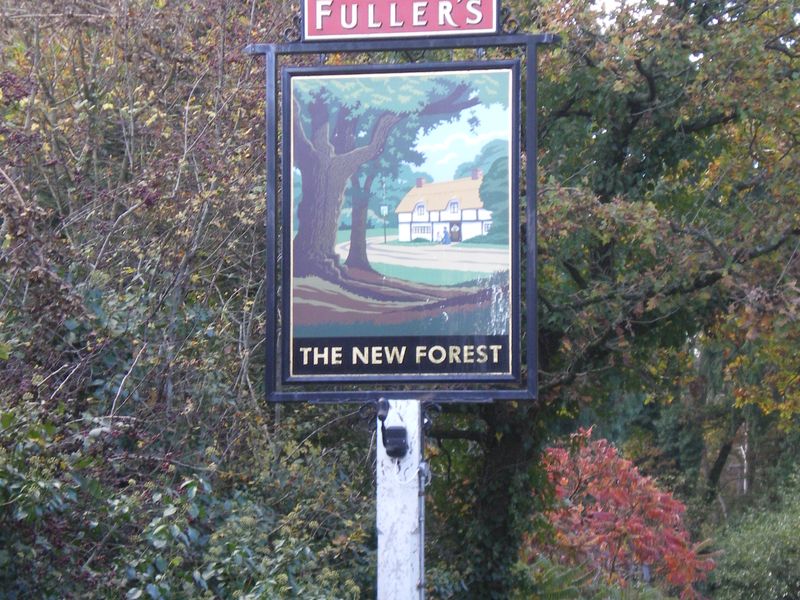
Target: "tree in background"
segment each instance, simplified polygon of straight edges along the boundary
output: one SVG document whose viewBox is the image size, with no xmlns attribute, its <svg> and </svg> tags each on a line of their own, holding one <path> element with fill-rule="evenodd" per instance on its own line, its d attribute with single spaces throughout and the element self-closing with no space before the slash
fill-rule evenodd
<svg viewBox="0 0 800 600">
<path fill-rule="evenodd" d="M 592 430 L 581 429 L 570 437 L 569 443 L 548 448 L 545 453 L 544 466 L 555 489 L 557 504 L 545 514 L 556 533 L 553 541 L 532 540 L 529 550 L 534 557 L 543 552 L 559 563 L 587 566 L 601 577 L 609 581 L 654 581 L 666 591 L 679 590 L 682 599 L 699 597 L 695 587 L 715 565 L 710 558 L 701 556 L 696 546 L 692 544 L 682 519 L 686 507 L 668 492 L 661 490 L 652 479 L 641 475 L 633 464 L 619 455 L 615 447 L 604 439 L 591 440 Z"/>
<path fill-rule="evenodd" d="M 758 310 L 759 319 L 776 320 L 775 330 L 763 322 L 758 335 L 782 332 L 772 348 L 782 348 L 781 357 L 760 352 L 761 367 L 774 383 L 792 426 L 798 422 L 790 401 L 793 382 L 792 357 L 799 355 L 787 332 L 797 328 L 791 308 L 796 302 L 798 223 L 797 101 L 800 95 L 796 49 L 799 17 L 792 3 L 643 2 L 616 6 L 603 13 L 586 5 L 548 2 L 535 6 L 510 2 L 524 29 L 560 33 L 561 47 L 541 52 L 539 74 L 539 365 L 541 401 L 534 406 L 489 406 L 438 424 L 444 448 L 467 444 L 478 465 L 463 465 L 462 473 L 474 486 L 476 524 L 464 527 L 483 549 L 462 562 L 476 597 L 504 597 L 501 573 L 514 561 L 520 527 L 517 518 L 523 491 L 541 480 L 533 469 L 545 438 L 589 409 L 600 418 L 612 415 L 622 398 L 660 404 L 653 416 L 673 410 L 673 418 L 697 422 L 703 445 L 697 490 L 713 488 L 717 473 L 725 473 L 731 447 L 738 453 L 744 431 L 736 425 L 744 397 L 731 381 L 713 390 L 699 363 L 716 342 L 720 320 L 746 337 L 746 330 L 726 315 L 756 298 L 768 298 L 784 307 L 781 312 Z M 725 514 L 714 492 L 703 508 L 691 497 L 692 522 L 702 528 Z M 764 468 L 751 444 L 747 462 L 752 473 Z M 665 446 L 680 447 L 679 440 L 664 436 Z M 755 375 L 746 368 L 739 375 Z"/>
<path fill-rule="evenodd" d="M 491 165 L 484 175 L 479 192 L 484 208 L 492 212 L 492 228 L 486 236 L 478 236 L 472 239 L 478 243 L 482 242 L 507 244 L 509 240 L 509 208 L 508 193 L 510 188 L 509 183 L 509 163 L 508 158 L 498 158 Z"/>
</svg>

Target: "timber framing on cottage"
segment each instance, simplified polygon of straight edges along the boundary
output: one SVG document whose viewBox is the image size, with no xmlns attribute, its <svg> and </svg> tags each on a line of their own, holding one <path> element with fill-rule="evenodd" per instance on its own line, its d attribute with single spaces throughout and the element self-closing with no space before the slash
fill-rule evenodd
<svg viewBox="0 0 800 600">
<path fill-rule="evenodd" d="M 445 182 L 428 183 L 421 178 L 417 180 L 417 185 L 408 192 L 398 205 L 395 211 L 398 216 L 398 241 L 403 242 L 410 242 L 414 240 L 423 240 L 446 243 L 462 241 L 489 233 L 492 223 L 492 213 L 484 208 L 479 192 L 483 174 L 476 168 L 469 177 Z"/>
</svg>

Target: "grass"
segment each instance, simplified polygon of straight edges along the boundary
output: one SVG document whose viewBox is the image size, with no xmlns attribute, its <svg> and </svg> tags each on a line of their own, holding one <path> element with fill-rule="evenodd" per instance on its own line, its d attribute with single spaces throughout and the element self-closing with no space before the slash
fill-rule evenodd
<svg viewBox="0 0 800 600">
<path fill-rule="evenodd" d="M 386 276 L 416 283 L 440 286 L 454 286 L 481 279 L 486 280 L 492 275 L 488 273 L 419 268 L 397 265 L 375 263 L 371 265 L 374 270 Z"/>
<path fill-rule="evenodd" d="M 336 243 L 349 242 L 352 230 L 346 229 L 344 230 L 337 230 Z M 376 237 L 382 237 L 384 234 L 384 230 L 382 226 L 379 227 L 368 229 L 366 235 L 367 238 Z M 398 235 L 398 227 L 386 227 L 386 237 L 394 235 L 394 236 Z"/>
</svg>

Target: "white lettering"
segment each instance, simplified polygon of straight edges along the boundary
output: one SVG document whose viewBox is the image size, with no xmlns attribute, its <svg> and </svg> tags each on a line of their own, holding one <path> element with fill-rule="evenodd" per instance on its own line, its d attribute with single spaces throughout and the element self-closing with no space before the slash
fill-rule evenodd
<svg viewBox="0 0 800 600">
<path fill-rule="evenodd" d="M 347 8 L 346 4 L 341 6 L 341 24 L 342 28 L 347 29 L 353 29 L 357 26 L 358 20 L 358 16 L 357 11 L 358 5 L 352 4 L 350 7 L 350 20 L 348 23 L 346 14 Z"/>
<path fill-rule="evenodd" d="M 313 364 L 316 365 L 322 362 L 323 365 L 328 363 L 328 347 L 319 348 L 315 347 L 313 349 Z"/>
<path fill-rule="evenodd" d="M 317 30 L 322 30 L 323 26 L 322 23 L 323 17 L 331 16 L 331 5 L 334 0 L 317 0 L 316 9 L 316 19 L 315 24 Z"/>
<path fill-rule="evenodd" d="M 330 364 L 335 365 L 342 365 L 342 353 L 343 347 L 333 347 L 331 350 L 331 360 Z"/>
<path fill-rule="evenodd" d="M 360 363 L 365 365 L 369 363 L 369 356 L 367 347 L 360 349 L 357 347 L 352 347 L 352 363 L 356 364 Z"/>
<path fill-rule="evenodd" d="M 476 362 L 480 364 L 486 363 L 488 360 L 488 355 L 486 351 L 486 345 L 479 345 L 476 349 L 477 358 Z"/>
<path fill-rule="evenodd" d="M 430 348 L 428 352 L 428 358 L 431 363 L 436 364 L 441 364 L 447 358 L 447 353 L 444 347 L 438 345 Z"/>
<path fill-rule="evenodd" d="M 502 348 L 502 345 L 490 345 L 489 348 L 492 352 L 492 362 L 495 363 L 499 363 L 499 352 Z"/>
<path fill-rule="evenodd" d="M 447 0 L 442 0 L 439 5 L 439 13 L 438 22 L 439 26 L 444 26 L 446 21 L 449 26 L 456 28 L 457 26 L 453 20 L 452 15 L 453 6 L 451 2 Z"/>
<path fill-rule="evenodd" d="M 391 364 L 394 363 L 401 364 L 404 359 L 406 348 L 405 346 L 400 347 L 394 346 L 396 347 L 386 347 L 386 353 L 387 363 Z"/>
<path fill-rule="evenodd" d="M 483 16 L 480 10 L 481 0 L 467 0 L 466 9 L 472 16 L 467 18 L 465 22 L 469 25 L 473 25 L 478 24 L 483 20 Z"/>
<path fill-rule="evenodd" d="M 390 27 L 401 27 L 404 25 L 404 21 L 397 19 L 397 4 L 393 2 L 390 6 Z"/>
<path fill-rule="evenodd" d="M 467 345 L 469 346 L 464 346 L 463 357 L 463 363 L 473 363 L 474 361 L 473 356 L 475 352 L 475 346 L 471 345 Z"/>
<path fill-rule="evenodd" d="M 449 356 L 448 361 L 450 364 L 461 363 L 461 346 L 449 346 Z"/>
<path fill-rule="evenodd" d="M 428 3 L 427 1 L 421 1 L 417 2 L 412 2 L 412 24 L 415 26 L 423 26 L 427 25 L 427 21 L 424 17 L 427 9 Z"/>
<path fill-rule="evenodd" d="M 425 346 L 417 346 L 416 349 L 416 364 L 420 364 L 425 356 L 426 355 L 427 347 Z"/>
<path fill-rule="evenodd" d="M 368 28 L 379 28 L 383 25 L 380 21 L 375 20 L 375 4 L 368 4 Z"/>
<path fill-rule="evenodd" d="M 309 354 L 313 348 L 309 347 L 302 347 L 301 346 L 300 351 L 302 355 L 302 359 L 303 365 L 308 365 L 309 363 Z"/>
<path fill-rule="evenodd" d="M 371 364 L 383 364 L 383 348 L 379 346 L 372 346 L 371 349 Z"/>
</svg>

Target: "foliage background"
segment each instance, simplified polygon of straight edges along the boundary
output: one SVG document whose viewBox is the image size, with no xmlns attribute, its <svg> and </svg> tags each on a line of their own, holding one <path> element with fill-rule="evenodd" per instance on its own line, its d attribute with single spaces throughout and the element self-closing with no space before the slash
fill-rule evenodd
<svg viewBox="0 0 800 600">
<path fill-rule="evenodd" d="M 289 2 L 209 0 L 32 1 L 0 1 L 0 594 L 7 598 L 126 597 L 356 598 L 374 596 L 373 427 L 358 407 L 267 407 L 262 403 L 264 150 L 262 65 L 241 52 L 249 41 L 279 41 L 293 14 Z M 593 422 L 643 472 L 687 503 L 687 522 L 696 540 L 711 538 L 720 568 L 700 592 L 726 599 L 745 587 L 735 572 L 789 594 L 797 591 L 798 555 L 788 550 L 774 563 L 769 546 L 796 528 L 796 506 L 782 503 L 798 458 L 797 412 L 800 405 L 798 254 L 800 250 L 798 9 L 790 0 L 692 1 L 626 3 L 601 13 L 590 2 L 508 2 L 523 29 L 560 33 L 563 43 L 540 56 L 539 338 L 541 402 L 535 404 L 453 408 L 436 418 L 429 451 L 435 479 L 429 495 L 428 584 L 431 597 L 534 597 L 550 586 L 568 594 L 605 584 L 570 566 L 519 563 L 526 535 L 549 535 L 541 515 L 554 499 L 539 459 L 551 439 Z M 670 594 L 630 587 L 605 594 Z M 751 504 L 765 512 L 762 517 L 740 517 Z"/>
</svg>

